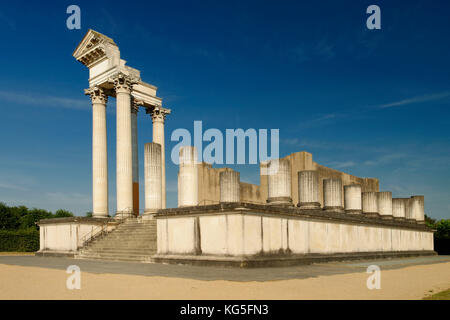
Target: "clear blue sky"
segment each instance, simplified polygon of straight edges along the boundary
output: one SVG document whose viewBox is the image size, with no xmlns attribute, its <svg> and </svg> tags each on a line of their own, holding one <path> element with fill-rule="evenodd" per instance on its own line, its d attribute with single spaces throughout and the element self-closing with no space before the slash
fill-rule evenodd
<svg viewBox="0 0 450 320">
<path fill-rule="evenodd" d="M 317 162 L 355 175 L 380 178 L 381 190 L 391 190 L 396 198 L 424 193 L 426 201 L 426 213 L 436 218 L 450 218 L 450 58 L 450 3 L 446 1 L 213 1 L 55 1 L 11 2 L 0 7 L 0 30 L 2 42 L 0 65 L 0 201 L 54 210 L 64 208 L 83 216 L 91 207 L 91 111 L 89 99 L 82 94 L 88 86 L 88 70 L 72 58 L 72 52 L 90 27 L 115 39 L 129 65 L 141 70 L 143 80 L 157 86 L 166 106 L 174 111 L 166 120 L 167 154 L 175 143 L 169 142 L 170 133 L 177 128 L 192 129 L 194 120 L 202 120 L 204 128 L 280 128 L 281 156 L 301 150 L 310 151 Z M 111 98 L 108 109 L 108 138 L 111 214 L 115 209 L 115 101 Z M 143 112 L 139 113 L 141 195 L 143 191 L 143 144 L 152 140 L 152 120 Z M 382 30 L 366 30 L 366 9 L 371 3 L 381 6 Z M 169 162 L 167 176 L 168 206 L 177 206 L 177 168 Z M 66 29 L 66 7 L 71 4 L 79 4 L 82 14 L 82 30 Z M 259 183 L 257 166 L 239 168 L 243 182 Z"/>
</svg>

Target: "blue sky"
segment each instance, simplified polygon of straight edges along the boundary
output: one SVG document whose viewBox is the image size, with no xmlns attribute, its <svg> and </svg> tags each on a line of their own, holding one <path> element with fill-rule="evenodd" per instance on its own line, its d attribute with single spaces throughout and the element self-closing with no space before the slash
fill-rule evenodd
<svg viewBox="0 0 450 320">
<path fill-rule="evenodd" d="M 272 2 L 250 1 L 128 1 L 55 1 L 13 2 L 0 7 L 0 32 L 2 39 L 0 85 L 0 201 L 55 210 L 62 207 L 83 216 L 91 207 L 91 112 L 89 99 L 82 94 L 88 86 L 88 70 L 72 58 L 72 52 L 90 27 L 115 39 L 127 64 L 140 70 L 143 80 L 158 86 L 158 94 L 172 111 L 166 122 L 167 156 L 175 143 L 169 141 L 170 133 L 177 128 L 193 129 L 193 120 L 203 120 L 203 128 L 257 128 L 280 128 L 280 151 L 282 156 L 301 150 L 310 151 L 317 162 L 355 175 L 380 178 L 381 190 L 391 190 L 395 198 L 424 193 L 426 201 L 426 213 L 436 218 L 450 218 L 450 117 L 450 25 L 448 1 L 286 1 Z M 115 209 L 115 101 L 111 98 L 108 108 L 108 140 L 111 214 Z M 143 144 L 152 140 L 152 120 L 143 112 L 139 113 L 141 194 L 143 194 Z M 366 7 L 375 3 L 381 7 L 382 30 L 366 29 Z M 168 206 L 176 206 L 177 167 L 169 162 L 167 172 Z M 68 30 L 66 9 L 69 4 L 79 4 L 82 15 L 82 30 Z M 239 167 L 242 181 L 259 183 L 257 166 Z"/>
</svg>

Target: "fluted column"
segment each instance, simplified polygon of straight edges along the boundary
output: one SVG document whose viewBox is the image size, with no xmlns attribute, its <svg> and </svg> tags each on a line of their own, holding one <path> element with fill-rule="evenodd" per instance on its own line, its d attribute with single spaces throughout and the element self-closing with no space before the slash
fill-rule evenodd
<svg viewBox="0 0 450 320">
<path fill-rule="evenodd" d="M 298 181 L 299 203 L 296 205 L 302 209 L 316 209 L 320 208 L 319 195 L 319 189 L 318 175 L 317 171 L 313 170 L 298 171 Z"/>
<path fill-rule="evenodd" d="M 131 120 L 132 138 L 132 172 L 133 194 L 133 211 L 136 216 L 140 215 L 139 214 L 139 173 L 138 150 L 138 144 L 137 121 L 137 115 L 139 108 L 136 102 L 132 98 Z"/>
<path fill-rule="evenodd" d="M 180 148 L 179 155 L 179 163 L 178 186 L 178 207 L 193 206 L 198 206 L 198 178 L 197 155 L 197 151 L 195 147 L 191 146 L 184 146 Z"/>
<path fill-rule="evenodd" d="M 161 146 L 156 143 L 146 143 L 144 147 L 145 183 L 145 206 L 144 217 L 147 218 L 152 216 L 152 214 L 162 208 L 162 190 L 161 185 L 162 181 L 161 158 Z"/>
<path fill-rule="evenodd" d="M 133 187 L 132 176 L 133 172 L 132 159 L 132 140 L 131 117 L 131 92 L 134 81 L 129 77 L 120 73 L 112 79 L 115 87 L 116 95 L 117 110 L 116 115 L 117 119 L 116 124 L 116 131 L 117 137 L 116 142 L 117 146 L 116 151 L 116 171 L 117 211 L 116 218 L 127 218 L 133 216 Z"/>
<path fill-rule="evenodd" d="M 84 91 L 86 95 L 90 95 L 92 103 L 92 185 L 93 217 L 108 217 L 109 210 L 108 205 L 108 170 L 107 147 L 106 105 L 108 99 L 103 89 L 97 87 L 93 87 Z"/>
<path fill-rule="evenodd" d="M 392 201 L 392 212 L 394 219 L 399 220 L 405 220 L 406 218 L 406 211 L 405 200 L 407 200 L 408 199 L 400 198 L 393 198 Z"/>
<path fill-rule="evenodd" d="M 416 221 L 416 222 L 420 224 L 424 224 L 425 223 L 424 210 L 424 196 L 420 195 L 416 195 L 418 196 L 412 196 L 410 201 L 411 205 L 412 216 Z"/>
<path fill-rule="evenodd" d="M 166 117 L 171 112 L 167 109 L 165 109 L 158 107 L 151 108 L 147 112 L 151 114 L 152 119 L 153 123 L 153 142 L 157 143 L 161 145 L 161 155 L 162 177 L 162 208 L 166 208 L 166 180 L 165 157 L 165 142 L 164 125 Z"/>
<path fill-rule="evenodd" d="M 378 212 L 382 219 L 391 219 L 393 218 L 392 211 L 392 192 L 378 192 L 377 195 L 377 200 Z"/>
<path fill-rule="evenodd" d="M 342 183 L 341 179 L 335 178 L 330 178 L 328 179 L 324 179 L 323 182 L 324 206 L 324 210 L 331 211 L 338 211 L 343 212 L 342 195 Z"/>
<path fill-rule="evenodd" d="M 269 205 L 273 205 L 292 206 L 291 185 L 291 166 L 289 160 L 283 159 L 274 159 L 269 162 L 268 173 L 269 171 L 268 182 L 268 197 L 267 202 Z"/>
<path fill-rule="evenodd" d="M 405 206 L 405 210 L 406 220 L 411 223 L 416 223 L 416 221 L 413 215 L 412 206 L 412 199 L 410 198 L 405 198 L 403 199 Z"/>
<path fill-rule="evenodd" d="M 240 173 L 235 171 L 229 170 L 227 169 L 226 171 L 220 172 L 219 178 L 220 180 L 220 203 L 235 202 L 240 202 Z"/>
<path fill-rule="evenodd" d="M 377 192 L 362 192 L 362 211 L 364 215 L 372 217 L 377 217 L 379 216 L 378 211 L 378 207 Z"/>
<path fill-rule="evenodd" d="M 362 192 L 361 185 L 357 184 L 352 184 L 350 185 L 345 185 L 344 188 L 344 208 L 346 213 L 353 214 L 360 214 L 362 211 Z"/>
</svg>

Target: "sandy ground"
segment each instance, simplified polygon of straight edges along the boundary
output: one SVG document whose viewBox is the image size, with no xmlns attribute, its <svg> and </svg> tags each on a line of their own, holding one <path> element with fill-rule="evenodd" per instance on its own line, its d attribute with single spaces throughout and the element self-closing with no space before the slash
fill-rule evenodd
<svg viewBox="0 0 450 320">
<path fill-rule="evenodd" d="M 368 290 L 366 284 L 369 274 L 364 272 L 322 276 L 303 279 L 295 279 L 259 282 L 209 281 L 167 277 L 112 274 L 81 273 L 81 290 L 67 290 L 66 281 L 69 276 L 64 270 L 8 265 L 0 264 L 0 299 L 421 299 L 425 296 L 450 288 L 450 262 L 425 265 L 409 266 L 404 268 L 389 270 L 381 270 L 381 290 Z"/>
</svg>

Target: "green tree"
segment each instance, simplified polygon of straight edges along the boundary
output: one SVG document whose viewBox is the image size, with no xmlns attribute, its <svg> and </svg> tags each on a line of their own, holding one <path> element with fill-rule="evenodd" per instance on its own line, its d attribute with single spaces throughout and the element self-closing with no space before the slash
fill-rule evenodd
<svg viewBox="0 0 450 320">
<path fill-rule="evenodd" d="M 436 221 L 437 223 L 436 219 L 434 219 L 425 214 L 425 222 L 427 226 L 434 229 L 436 226 Z"/>
<path fill-rule="evenodd" d="M 446 219 L 448 220 L 440 220 L 436 225 L 436 230 L 435 237 L 439 239 L 450 239 L 450 219 Z"/>
<path fill-rule="evenodd" d="M 28 214 L 25 215 L 20 218 L 20 228 L 22 229 L 37 228 L 36 223 L 37 222 L 42 219 L 49 219 L 54 217 L 52 213 L 46 210 L 33 208 L 33 209 L 29 210 Z"/>
<path fill-rule="evenodd" d="M 93 217 L 93 213 L 90 211 L 88 212 L 86 212 L 86 217 Z"/>
<path fill-rule="evenodd" d="M 75 215 L 71 212 L 66 210 L 60 209 L 56 211 L 54 215 L 55 218 L 72 217 Z"/>
<path fill-rule="evenodd" d="M 18 228 L 20 224 L 20 216 L 17 212 L 13 210 L 4 203 L 0 202 L 0 229 L 3 230 L 14 230 Z"/>
</svg>

